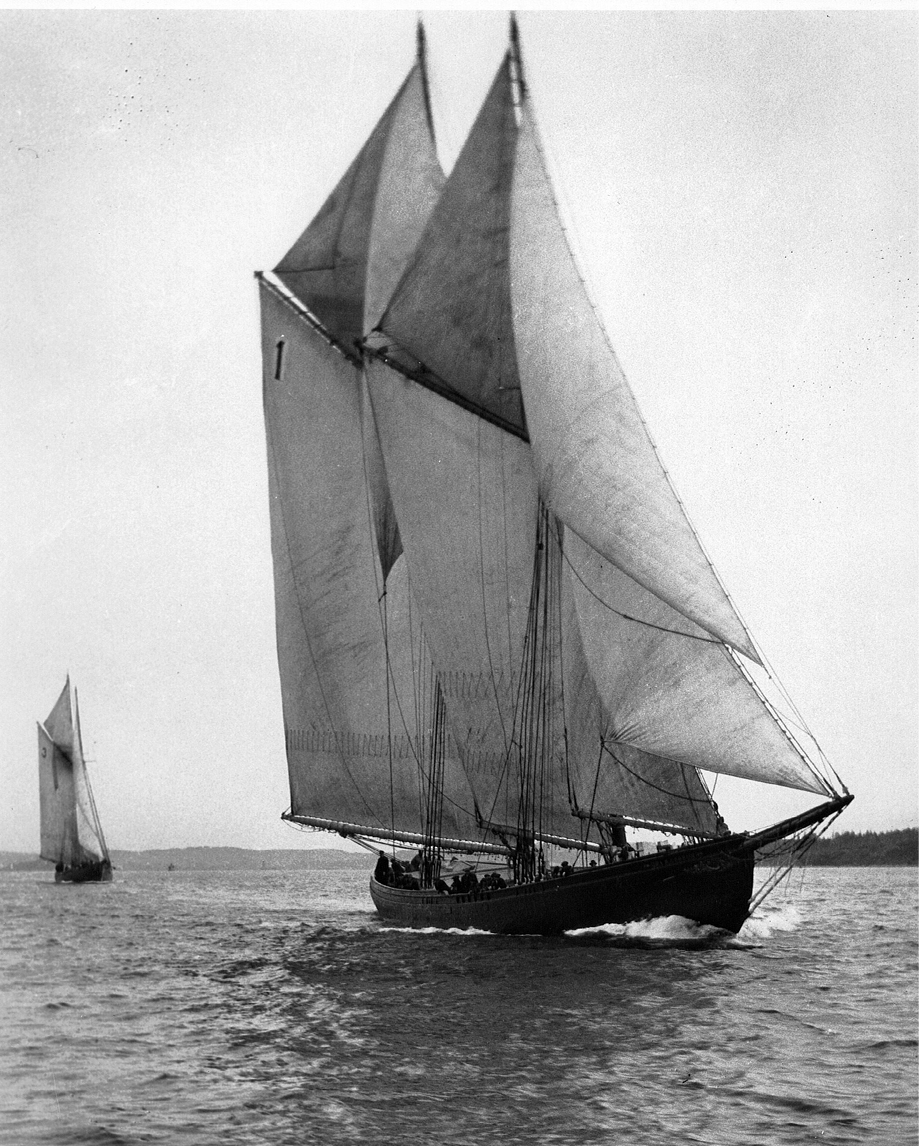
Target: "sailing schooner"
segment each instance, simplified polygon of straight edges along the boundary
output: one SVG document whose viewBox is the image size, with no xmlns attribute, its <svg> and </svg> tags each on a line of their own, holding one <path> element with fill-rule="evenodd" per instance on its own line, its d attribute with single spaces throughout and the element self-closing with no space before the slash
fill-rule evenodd
<svg viewBox="0 0 919 1146">
<path fill-rule="evenodd" d="M 41 838 L 41 857 L 55 863 L 55 882 L 108 882 L 112 880 L 112 867 L 95 804 L 84 759 L 77 699 L 68 675 L 64 688 L 45 722 L 38 725 L 39 778 Z"/>
<path fill-rule="evenodd" d="M 449 179 L 437 161 L 422 27 L 414 66 L 367 141 L 319 212 L 270 275 L 258 273 L 277 638 L 291 799 L 288 821 L 365 841 L 418 848 L 413 874 L 381 861 L 369 889 L 381 916 L 411 926 L 456 926 L 538 934 L 675 913 L 736 932 L 753 908 L 753 869 L 757 850 L 787 839 L 772 885 L 852 798 L 824 760 L 808 755 L 753 677 L 763 658 L 724 589 L 674 492 L 571 254 L 548 177 L 512 17 L 510 45 Z M 719 814 L 702 771 L 805 790 L 822 797 L 819 806 L 757 833 L 731 832 Z M 447 858 L 466 855 L 471 867 L 502 869 L 501 879 L 446 886 Z M 626 829 L 657 835 L 657 851 L 636 856 Z"/>
</svg>

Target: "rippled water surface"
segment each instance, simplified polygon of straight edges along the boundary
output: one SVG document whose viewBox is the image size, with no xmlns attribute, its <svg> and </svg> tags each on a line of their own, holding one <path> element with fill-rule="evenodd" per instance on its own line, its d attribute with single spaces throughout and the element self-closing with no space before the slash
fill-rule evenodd
<svg viewBox="0 0 919 1146">
<path fill-rule="evenodd" d="M 916 869 L 813 869 L 750 921 L 739 938 L 713 938 L 674 918 L 551 939 L 386 929 L 374 917 L 362 872 L 118 872 L 112 886 L 56 886 L 46 873 L 0 873 L 0 1142 L 14 1146 L 126 1143 L 426 1146 L 632 1144 L 904 1144 L 916 1142 Z"/>
</svg>

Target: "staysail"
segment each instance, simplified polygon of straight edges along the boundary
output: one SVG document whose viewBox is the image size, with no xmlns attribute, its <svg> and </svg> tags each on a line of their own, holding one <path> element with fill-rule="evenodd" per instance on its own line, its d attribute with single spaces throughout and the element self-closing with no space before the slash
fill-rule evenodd
<svg viewBox="0 0 919 1146">
<path fill-rule="evenodd" d="M 44 725 L 38 724 L 41 857 L 67 867 L 109 858 L 92 795 L 83 754 L 78 712 L 75 707 L 69 678 Z"/>
</svg>

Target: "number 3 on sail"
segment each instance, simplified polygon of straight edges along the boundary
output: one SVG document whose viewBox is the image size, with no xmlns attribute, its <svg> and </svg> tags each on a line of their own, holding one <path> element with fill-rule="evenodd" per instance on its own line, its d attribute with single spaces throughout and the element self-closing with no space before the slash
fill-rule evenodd
<svg viewBox="0 0 919 1146">
<path fill-rule="evenodd" d="M 434 141 L 422 29 L 415 64 L 371 135 L 317 215 L 271 274 L 258 274 L 262 311 L 264 390 L 278 650 L 291 798 L 287 820 L 382 846 L 369 890 L 382 917 L 410 926 L 475 927 L 509 933 L 544 933 L 673 914 L 736 932 L 754 907 L 753 874 L 757 851 L 780 841 L 788 864 L 851 799 L 825 763 L 809 758 L 754 679 L 761 658 L 676 497 L 571 255 L 549 182 L 512 20 L 510 45 L 451 175 L 444 179 Z M 820 805 L 760 832 L 731 832 L 717 811 L 702 771 L 817 792 Z"/>
</svg>

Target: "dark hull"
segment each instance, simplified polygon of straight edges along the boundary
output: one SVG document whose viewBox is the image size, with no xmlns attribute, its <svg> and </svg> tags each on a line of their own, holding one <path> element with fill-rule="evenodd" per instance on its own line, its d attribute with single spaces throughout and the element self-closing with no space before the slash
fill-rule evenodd
<svg viewBox="0 0 919 1146">
<path fill-rule="evenodd" d="M 370 893 L 380 915 L 389 922 L 408 927 L 473 928 L 508 934 L 557 934 L 570 930 L 676 914 L 736 933 L 747 918 L 753 883 L 754 857 L 743 836 L 723 839 L 643 858 L 582 871 L 569 876 L 492 891 L 454 895 L 396 889 L 371 880 Z"/>
<path fill-rule="evenodd" d="M 113 877 L 111 863 L 107 859 L 96 862 L 88 863 L 64 869 L 60 871 L 55 870 L 55 882 L 71 882 L 75 883 L 92 882 L 111 882 Z"/>
<path fill-rule="evenodd" d="M 557 934 L 571 930 L 676 915 L 736 933 L 749 916 L 756 849 L 817 823 L 841 810 L 852 798 L 847 795 L 754 835 L 737 834 L 633 860 L 575 872 L 569 876 L 497 890 L 455 895 L 392 888 L 371 879 L 370 893 L 378 912 L 385 921 L 405 927 L 474 928 L 505 934 Z"/>
</svg>

